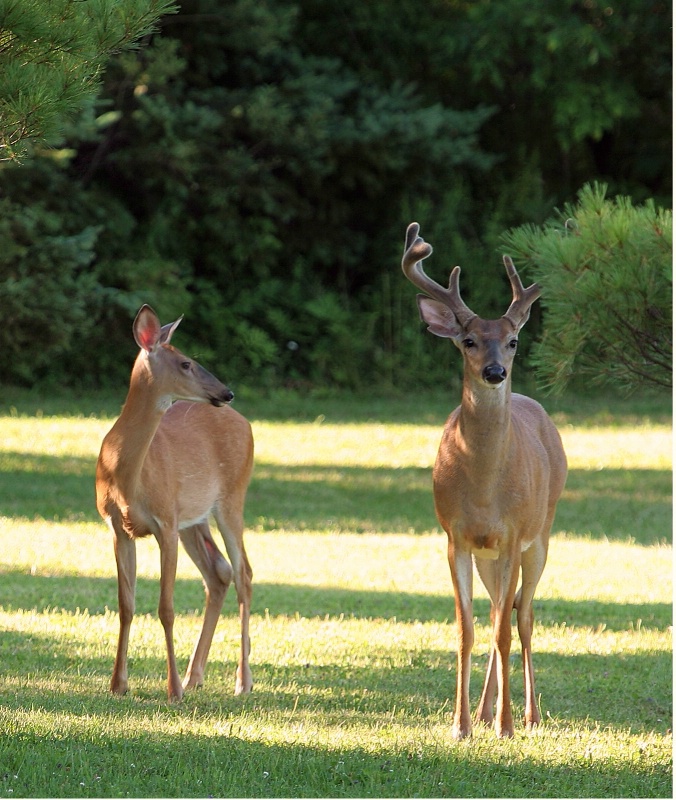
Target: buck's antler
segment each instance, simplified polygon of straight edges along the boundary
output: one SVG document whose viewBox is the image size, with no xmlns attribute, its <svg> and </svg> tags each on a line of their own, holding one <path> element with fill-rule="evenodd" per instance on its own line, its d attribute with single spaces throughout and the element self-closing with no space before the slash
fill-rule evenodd
<svg viewBox="0 0 676 800">
<path fill-rule="evenodd" d="M 406 234 L 405 252 L 402 261 L 402 269 L 407 278 L 417 287 L 431 297 L 441 302 L 451 310 L 461 325 L 465 327 L 477 316 L 464 302 L 461 298 L 459 290 L 459 284 L 460 266 L 455 266 L 451 273 L 448 290 L 428 276 L 423 270 L 421 261 L 431 255 L 433 248 L 418 235 L 420 227 L 418 223 L 414 222 L 408 226 Z"/>
<path fill-rule="evenodd" d="M 541 289 L 536 282 L 526 289 L 523 286 L 512 260 L 509 256 L 505 255 L 503 261 L 512 287 L 513 295 L 512 303 L 503 317 L 512 323 L 517 330 L 523 326 L 528 318 L 531 305 L 541 296 Z"/>
</svg>

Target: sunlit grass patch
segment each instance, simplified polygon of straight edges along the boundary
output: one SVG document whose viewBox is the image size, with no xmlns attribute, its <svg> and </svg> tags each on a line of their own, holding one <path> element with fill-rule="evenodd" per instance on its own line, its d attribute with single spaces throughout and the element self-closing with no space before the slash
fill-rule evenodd
<svg viewBox="0 0 676 800">
<path fill-rule="evenodd" d="M 212 648 L 204 687 L 177 704 L 167 703 L 164 637 L 157 615 L 160 558 L 153 538 L 138 542 L 137 610 L 130 647 L 130 693 L 121 699 L 108 693 L 118 627 L 115 567 L 110 536 L 94 508 L 93 471 L 101 438 L 113 420 L 79 417 L 0 417 L 0 736 L 1 796 L 407 796 L 662 797 L 671 795 L 672 656 L 671 431 L 665 421 L 619 422 L 607 414 L 582 427 L 561 424 L 572 470 L 555 522 L 548 563 L 535 597 L 534 661 L 543 726 L 530 736 L 517 721 L 515 740 L 497 742 L 492 731 L 477 727 L 471 741 L 455 743 L 450 736 L 456 668 L 454 611 L 445 535 L 434 517 L 430 475 L 443 424 L 438 412 L 415 408 L 416 418 L 394 409 L 372 421 L 335 422 L 304 410 L 309 422 L 271 422 L 263 412 L 254 422 L 257 464 L 248 500 L 246 543 L 255 574 L 251 628 L 254 693 L 246 698 L 233 696 L 239 629 L 234 591 L 230 589 Z M 177 657 L 184 669 L 200 629 L 204 595 L 196 568 L 181 551 L 175 592 Z M 477 705 L 490 641 L 489 603 L 481 582 L 475 577 L 476 638 L 470 695 Z M 517 633 L 513 634 L 512 693 L 516 720 L 524 713 Z"/>
<path fill-rule="evenodd" d="M 644 425 L 630 429 L 619 429 L 615 427 L 597 427 L 581 429 L 565 427 L 560 430 L 570 467 L 590 470 L 598 470 L 608 468 L 631 470 L 670 470 L 672 465 L 672 431 L 669 425 Z"/>
</svg>

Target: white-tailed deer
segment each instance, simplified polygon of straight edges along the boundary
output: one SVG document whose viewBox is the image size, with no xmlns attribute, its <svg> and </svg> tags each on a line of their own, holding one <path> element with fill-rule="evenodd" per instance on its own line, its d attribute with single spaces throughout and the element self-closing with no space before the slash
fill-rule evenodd
<svg viewBox="0 0 676 800">
<path fill-rule="evenodd" d="M 133 325 L 134 338 L 141 349 L 132 371 L 128 394 L 119 418 L 103 440 L 96 471 L 97 510 L 113 531 L 117 567 L 120 629 L 110 691 L 121 695 L 128 690 L 127 652 L 131 622 L 135 611 L 136 538 L 153 534 L 159 544 L 161 565 L 159 615 L 166 638 L 169 699 L 181 699 L 184 689 L 202 684 L 207 658 L 228 585 L 233 578 L 238 598 L 241 629 L 241 646 L 234 693 L 238 694 L 251 691 L 249 624 L 252 574 L 243 543 L 243 509 L 253 464 L 253 438 L 248 421 L 227 405 L 234 397 L 230 390 L 202 367 L 169 344 L 180 319 L 161 328 L 156 314 L 147 304 L 140 309 Z M 174 609 L 173 602 L 179 539 L 203 576 L 206 598 L 203 626 L 182 684 L 178 675 L 173 642 Z M 220 553 L 210 533 L 208 518 L 212 513 L 222 534 L 230 563 Z"/>
<path fill-rule="evenodd" d="M 537 284 L 524 289 L 510 257 L 503 257 L 514 297 L 506 313 L 498 320 L 482 320 L 466 306 L 459 295 L 459 266 L 452 269 L 448 290 L 425 275 L 420 262 L 432 253 L 432 247 L 420 237 L 418 223 L 412 223 L 407 230 L 402 269 L 409 280 L 426 294 L 417 296 L 421 316 L 433 334 L 451 339 L 464 355 L 464 374 L 461 405 L 447 419 L 433 473 L 435 512 L 448 537 L 448 555 L 454 589 L 458 638 L 458 674 L 453 735 L 459 739 L 471 734 L 469 695 L 471 656 L 474 636 L 472 604 L 473 560 L 491 599 L 492 640 L 486 677 L 477 712 L 479 721 L 493 723 L 495 691 L 497 685 L 495 728 L 499 737 L 514 735 L 509 688 L 509 662 L 512 608 L 516 608 L 518 630 L 522 645 L 525 691 L 525 723 L 529 729 L 541 721 L 535 693 L 531 645 L 534 593 L 546 562 L 549 536 L 557 502 L 565 484 L 568 465 L 558 432 L 542 407 L 534 400 L 511 392 L 511 368 L 516 351 L 518 332 L 527 321 L 532 303 L 541 295 Z M 521 588 L 516 591 L 521 569 Z"/>
</svg>

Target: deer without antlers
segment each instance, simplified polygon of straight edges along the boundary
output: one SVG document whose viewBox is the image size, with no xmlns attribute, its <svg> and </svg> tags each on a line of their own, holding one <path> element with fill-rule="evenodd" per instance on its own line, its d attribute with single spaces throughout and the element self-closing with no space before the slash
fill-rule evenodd
<svg viewBox="0 0 676 800">
<path fill-rule="evenodd" d="M 169 344 L 180 319 L 161 328 L 156 314 L 147 304 L 140 309 L 133 325 L 134 338 L 141 349 L 132 371 L 128 395 L 118 420 L 103 440 L 96 471 L 97 510 L 112 529 L 117 564 L 120 629 L 110 689 L 120 695 L 128 690 L 127 650 L 135 603 L 136 563 L 136 538 L 153 534 L 159 544 L 161 564 L 159 615 L 166 636 L 169 699 L 180 699 L 185 688 L 201 685 L 211 643 L 229 583 L 234 578 L 240 612 L 241 644 L 235 694 L 251 691 L 249 624 L 252 574 L 243 543 L 243 507 L 253 465 L 253 441 L 249 422 L 229 406 L 234 393 L 201 366 Z M 182 684 L 177 669 L 173 643 L 173 599 L 179 539 L 203 576 L 206 598 L 203 626 Z M 211 535 L 208 520 L 210 513 L 216 518 L 231 564 L 223 557 Z"/>
<path fill-rule="evenodd" d="M 458 632 L 458 674 L 453 734 L 457 739 L 471 735 L 469 700 L 470 665 L 473 642 L 472 587 L 473 579 L 472 556 L 491 600 L 492 640 L 488 666 L 477 714 L 480 722 L 493 723 L 495 691 L 497 686 L 495 727 L 498 737 L 514 735 L 509 688 L 509 655 L 511 644 L 511 612 L 515 607 L 522 650 L 525 690 L 525 722 L 528 729 L 541 722 L 535 694 L 531 642 L 533 623 L 532 599 L 546 562 L 550 529 L 567 474 L 566 458 L 558 432 L 542 407 L 534 400 L 511 392 L 511 370 L 517 346 L 517 334 L 529 318 L 530 308 L 541 293 L 536 283 L 525 290 L 510 257 L 503 257 L 514 298 L 506 313 L 498 320 L 482 320 L 460 299 L 458 266 L 452 270 L 448 289 L 426 276 L 420 262 L 432 253 L 432 247 L 419 236 L 419 225 L 415 222 L 408 226 L 402 268 L 408 279 L 426 295 L 418 295 L 419 312 L 433 334 L 451 339 L 464 355 L 464 374 L 461 405 L 447 419 L 433 473 L 435 511 L 448 536 L 448 557 L 453 581 Z M 521 569 L 521 588 L 516 591 Z"/>
</svg>

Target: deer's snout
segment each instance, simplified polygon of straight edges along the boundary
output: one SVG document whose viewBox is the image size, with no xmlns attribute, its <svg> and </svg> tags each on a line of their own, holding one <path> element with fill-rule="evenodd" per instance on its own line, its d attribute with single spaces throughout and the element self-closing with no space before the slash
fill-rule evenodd
<svg viewBox="0 0 676 800">
<path fill-rule="evenodd" d="M 482 377 L 487 383 L 495 385 L 499 384 L 506 380 L 507 374 L 506 368 L 499 364 L 492 364 L 485 367 L 482 372 Z"/>
<path fill-rule="evenodd" d="M 225 388 L 224 390 L 215 395 L 210 398 L 210 401 L 213 406 L 219 407 L 230 403 L 234 398 L 234 394 L 229 388 Z"/>
</svg>

